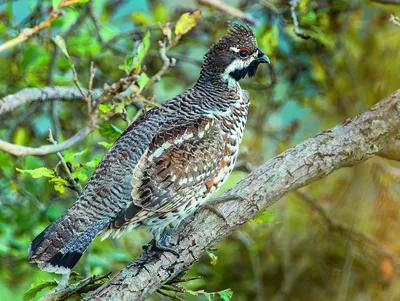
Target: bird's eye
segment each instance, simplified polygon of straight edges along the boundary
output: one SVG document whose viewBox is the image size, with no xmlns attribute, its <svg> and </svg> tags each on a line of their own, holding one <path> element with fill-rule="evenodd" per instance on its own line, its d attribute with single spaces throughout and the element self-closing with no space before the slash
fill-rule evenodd
<svg viewBox="0 0 400 301">
<path fill-rule="evenodd" d="M 250 52 L 247 48 L 240 48 L 239 52 L 239 56 L 242 58 L 247 58 L 249 56 Z"/>
</svg>

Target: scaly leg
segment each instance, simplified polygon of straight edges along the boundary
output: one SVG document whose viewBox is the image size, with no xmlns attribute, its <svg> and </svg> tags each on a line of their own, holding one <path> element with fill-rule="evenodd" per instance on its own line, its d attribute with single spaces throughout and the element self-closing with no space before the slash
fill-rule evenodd
<svg viewBox="0 0 400 301">
<path fill-rule="evenodd" d="M 147 249 L 151 248 L 156 250 L 165 251 L 169 252 L 177 256 L 181 255 L 180 254 L 174 247 L 170 246 L 168 242 L 168 238 L 170 233 L 170 229 L 167 225 L 159 235 L 155 235 L 152 241 L 147 245 L 143 246 L 143 249 L 147 250 Z"/>
</svg>

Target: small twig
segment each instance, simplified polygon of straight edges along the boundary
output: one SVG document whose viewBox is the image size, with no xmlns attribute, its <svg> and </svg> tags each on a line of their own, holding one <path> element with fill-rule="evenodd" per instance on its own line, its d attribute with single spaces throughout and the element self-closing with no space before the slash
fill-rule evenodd
<svg viewBox="0 0 400 301">
<path fill-rule="evenodd" d="M 146 87 L 150 87 L 156 82 L 160 80 L 161 78 L 170 68 L 175 66 L 176 62 L 177 61 L 173 58 L 168 58 L 166 54 L 167 51 L 170 47 L 167 50 L 166 45 L 166 40 L 162 41 L 159 41 L 160 50 L 159 51 L 160 57 L 163 62 L 163 66 L 162 67 L 156 74 L 151 77 Z"/>
<path fill-rule="evenodd" d="M 289 3 L 292 19 L 293 19 L 294 29 L 295 34 L 301 38 L 305 39 L 309 39 L 310 37 L 310 36 L 304 33 L 299 30 L 299 23 L 295 11 L 296 7 L 300 1 L 301 0 L 290 0 Z"/>
<path fill-rule="evenodd" d="M 105 283 L 95 283 L 107 278 L 108 279 L 111 274 L 111 272 L 105 275 L 101 276 L 92 276 L 84 279 L 74 284 L 72 284 L 61 290 L 55 290 L 51 291 L 41 298 L 40 301 L 47 301 L 56 300 L 60 301 L 65 300 L 74 295 L 79 295 L 93 291 Z"/>
<path fill-rule="evenodd" d="M 400 18 L 398 17 L 393 14 L 390 16 L 390 17 L 389 21 L 395 24 L 395 25 L 400 27 Z M 400 6 L 400 1 L 399 4 Z"/>
<path fill-rule="evenodd" d="M 174 280 L 168 283 L 171 283 L 169 284 L 176 283 L 185 283 L 196 280 L 205 278 L 202 276 L 194 276 L 196 277 L 192 277 L 181 279 Z"/>
<path fill-rule="evenodd" d="M 372 0 L 370 1 L 376 2 L 382 4 L 396 5 L 400 5 L 400 0 Z"/>
<path fill-rule="evenodd" d="M 67 179 L 70 184 L 70 188 L 71 188 L 80 194 L 82 191 L 82 187 L 79 182 L 78 184 L 73 177 L 71 172 L 64 158 L 60 152 L 58 152 L 56 153 L 67 175 Z M 48 138 L 47 140 L 54 145 L 58 144 L 56 143 L 58 142 L 54 140 L 51 129 L 48 129 Z"/>
<path fill-rule="evenodd" d="M 86 99 L 88 111 L 88 114 L 89 118 L 91 121 L 96 117 L 97 113 L 97 107 L 96 102 L 93 98 L 92 100 L 93 86 L 93 82 L 95 75 L 96 69 L 94 66 L 93 60 L 92 62 L 91 60 L 90 67 L 90 74 L 88 86 L 88 93 Z"/>
<path fill-rule="evenodd" d="M 328 225 L 331 230 L 346 234 L 354 241 L 363 246 L 368 245 L 374 249 L 380 254 L 389 257 L 393 261 L 394 265 L 400 265 L 400 260 L 393 251 L 392 251 L 369 234 L 353 229 L 344 223 L 338 220 L 331 216 L 329 212 L 315 200 L 310 196 L 303 192 L 298 190 L 293 193 L 295 194 L 321 215 Z"/>
<path fill-rule="evenodd" d="M 156 292 L 163 296 L 171 298 L 177 300 L 182 301 L 186 301 L 186 300 L 179 297 L 175 295 L 170 295 L 165 292 L 164 293 L 161 289 Z"/>
<path fill-rule="evenodd" d="M 198 0 L 198 3 L 204 5 L 208 5 L 213 7 L 222 12 L 232 16 L 252 25 L 257 25 L 258 22 L 253 17 L 246 14 L 240 10 L 225 3 L 219 0 Z"/>
<path fill-rule="evenodd" d="M 23 29 L 19 35 L 15 38 L 6 42 L 0 46 L 0 52 L 6 49 L 10 48 L 27 40 L 31 36 L 37 33 L 41 30 L 51 25 L 53 21 L 64 15 L 63 12 L 58 11 L 62 8 L 69 6 L 74 4 L 80 2 L 80 0 L 72 0 L 68 1 L 61 1 L 58 7 L 54 7 L 48 18 L 36 26 L 31 28 L 27 28 Z"/>
</svg>

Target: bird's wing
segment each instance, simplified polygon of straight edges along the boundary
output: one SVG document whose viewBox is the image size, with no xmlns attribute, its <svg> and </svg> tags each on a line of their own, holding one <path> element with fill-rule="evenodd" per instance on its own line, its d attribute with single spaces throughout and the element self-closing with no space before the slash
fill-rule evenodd
<svg viewBox="0 0 400 301">
<path fill-rule="evenodd" d="M 153 212 L 156 215 L 172 211 L 186 203 L 187 199 L 183 192 L 190 189 L 193 194 L 203 192 L 205 196 L 209 189 L 207 185 L 217 173 L 224 154 L 224 146 L 223 139 L 218 121 L 207 117 L 202 117 L 190 121 L 164 126 L 154 137 L 149 147 L 139 161 L 134 171 L 132 182 L 132 204 L 120 213 L 112 224 L 111 228 L 119 228 L 133 220 L 137 220 L 137 212 L 143 210 L 149 213 Z M 148 218 L 148 214 L 141 219 Z"/>
</svg>

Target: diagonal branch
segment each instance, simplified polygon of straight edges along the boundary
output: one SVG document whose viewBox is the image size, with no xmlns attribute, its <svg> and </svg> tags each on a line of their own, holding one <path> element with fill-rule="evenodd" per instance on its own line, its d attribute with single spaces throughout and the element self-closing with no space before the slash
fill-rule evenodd
<svg viewBox="0 0 400 301">
<path fill-rule="evenodd" d="M 257 23 L 256 19 L 251 16 L 246 14 L 240 10 L 227 4 L 223 1 L 217 0 L 198 0 L 198 3 L 204 5 L 208 5 L 213 7 L 220 11 L 246 22 L 251 25 L 257 25 Z"/>
<path fill-rule="evenodd" d="M 336 219 L 316 200 L 307 194 L 303 192 L 299 191 L 295 191 L 295 195 L 296 195 L 307 203 L 311 208 L 319 213 L 328 225 L 329 230 L 335 231 L 343 234 L 363 247 L 369 247 L 373 249 L 382 256 L 388 257 L 392 260 L 395 265 L 399 265 L 400 261 L 396 254 L 370 234 L 365 233 L 356 229 L 354 229 L 348 225 Z"/>
<path fill-rule="evenodd" d="M 69 0 L 71 1 L 62 0 L 58 6 L 53 8 L 50 14 L 44 21 L 37 25 L 31 28 L 26 28 L 22 30 L 20 34 L 16 37 L 0 45 L 0 52 L 4 50 L 15 46 L 25 41 L 30 37 L 35 34 L 36 34 L 41 30 L 51 25 L 53 21 L 64 15 L 60 10 L 61 8 L 76 4 L 80 2 L 80 0 Z"/>
<path fill-rule="evenodd" d="M 224 220 L 206 210 L 202 210 L 175 230 L 170 242 L 180 251 L 180 255 L 176 256 L 170 253 L 147 250 L 124 269 L 118 273 L 108 282 L 83 300 L 143 300 L 152 293 L 159 289 L 165 284 L 180 276 L 187 270 L 212 246 L 223 239 L 259 212 L 277 201 L 289 192 L 297 189 L 317 180 L 324 178 L 339 168 L 348 167 L 358 164 L 378 154 L 382 156 L 392 143 L 398 143 L 393 138 L 399 133 L 400 125 L 400 89 L 393 94 L 364 113 L 343 122 L 330 130 L 324 131 L 277 156 L 255 170 L 221 197 L 236 196 L 234 200 L 217 205 L 218 210 L 224 214 Z"/>
</svg>

